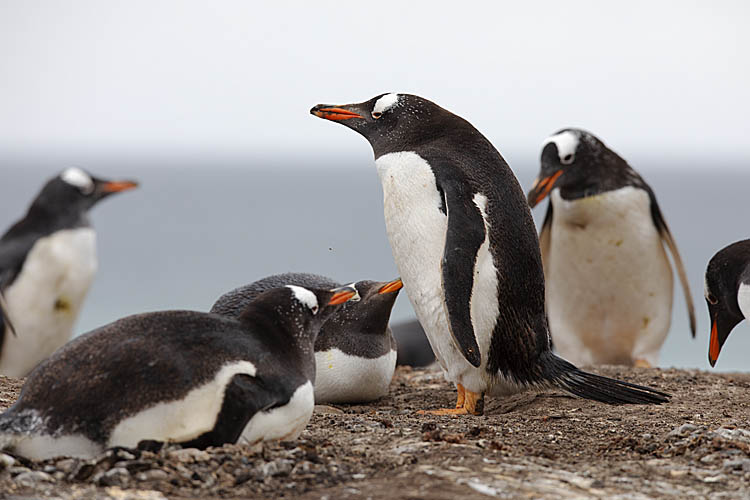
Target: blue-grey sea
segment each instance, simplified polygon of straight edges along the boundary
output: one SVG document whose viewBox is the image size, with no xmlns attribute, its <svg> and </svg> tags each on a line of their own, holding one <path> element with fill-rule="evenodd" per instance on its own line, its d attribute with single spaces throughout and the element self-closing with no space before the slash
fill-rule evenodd
<svg viewBox="0 0 750 500">
<path fill-rule="evenodd" d="M 221 293 L 269 274 L 290 271 L 316 272 L 344 281 L 367 279 L 386 280 L 397 276 L 384 228 L 381 187 L 371 159 L 300 167 L 297 160 L 248 159 L 231 161 L 186 160 L 168 165 L 129 158 L 106 157 L 76 163 L 98 176 L 133 178 L 142 182 L 138 190 L 109 198 L 93 209 L 91 217 L 98 233 L 100 268 L 76 326 L 77 335 L 128 314 L 172 308 L 206 310 Z M 663 161 L 651 161 L 638 169 L 654 190 L 685 261 L 696 306 L 698 321 L 697 338 L 690 337 L 685 304 L 676 280 L 671 331 L 662 351 L 660 366 L 710 368 L 707 361 L 709 322 L 703 297 L 703 274 L 708 260 L 720 248 L 733 241 L 750 237 L 747 202 L 750 171 L 742 164 L 708 165 L 672 165 Z M 45 179 L 71 164 L 14 158 L 0 163 L 0 227 L 2 231 L 21 216 Z M 716 371 L 750 370 L 750 328 L 745 321 L 735 329 L 723 349 Z M 525 191 L 537 173 L 537 163 L 512 165 Z M 392 315 L 396 322 L 414 317 L 407 296 L 402 293 Z M 546 202 L 533 211 L 538 224 L 543 216 Z"/>
</svg>

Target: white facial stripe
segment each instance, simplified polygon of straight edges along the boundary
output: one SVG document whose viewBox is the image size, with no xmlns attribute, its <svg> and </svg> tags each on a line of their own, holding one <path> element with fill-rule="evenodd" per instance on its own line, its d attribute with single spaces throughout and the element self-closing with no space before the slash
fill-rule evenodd
<svg viewBox="0 0 750 500">
<path fill-rule="evenodd" d="M 297 300 L 305 305 L 311 310 L 312 310 L 318 306 L 318 302 L 316 297 L 313 292 L 305 288 L 293 285 L 288 285 L 286 286 L 292 290 L 294 295 Z"/>
<path fill-rule="evenodd" d="M 93 191 L 94 187 L 93 181 L 89 175 L 82 170 L 74 167 L 66 169 L 60 176 L 62 180 L 69 184 L 78 188 L 85 193 L 89 193 Z"/>
<path fill-rule="evenodd" d="M 390 93 L 383 96 L 376 101 L 373 109 L 373 113 L 382 113 L 390 109 L 395 106 L 398 102 L 398 94 L 394 93 Z"/>
<path fill-rule="evenodd" d="M 566 156 L 575 154 L 579 141 L 579 136 L 570 131 L 565 131 L 550 137 L 544 141 L 542 148 L 551 142 L 555 143 L 557 147 L 560 160 L 562 161 Z"/>
</svg>

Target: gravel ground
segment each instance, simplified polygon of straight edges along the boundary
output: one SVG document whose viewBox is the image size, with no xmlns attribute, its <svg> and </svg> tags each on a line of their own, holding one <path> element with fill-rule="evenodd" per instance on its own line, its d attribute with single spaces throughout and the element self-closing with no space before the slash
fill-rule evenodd
<svg viewBox="0 0 750 500">
<path fill-rule="evenodd" d="M 559 392 L 527 393 L 504 399 L 487 400 L 484 416 L 442 417 L 416 415 L 416 410 L 453 405 L 454 391 L 436 370 L 398 369 L 389 396 L 371 405 L 318 406 L 306 430 L 297 441 L 267 445 L 257 453 L 243 446 L 229 445 L 204 451 L 171 447 L 156 453 L 114 449 L 91 461 L 63 458 L 35 463 L 0 453 L 0 498 L 112 498 L 123 499 L 208 498 L 394 499 L 513 498 L 607 498 L 630 499 L 665 498 L 750 498 L 750 411 L 748 401 L 750 374 L 716 374 L 691 370 L 631 369 L 603 366 L 594 371 L 672 392 L 673 401 L 661 406 L 610 406 L 573 398 Z M 0 410 L 12 404 L 20 389 L 21 381 L 0 377 Z"/>
</svg>

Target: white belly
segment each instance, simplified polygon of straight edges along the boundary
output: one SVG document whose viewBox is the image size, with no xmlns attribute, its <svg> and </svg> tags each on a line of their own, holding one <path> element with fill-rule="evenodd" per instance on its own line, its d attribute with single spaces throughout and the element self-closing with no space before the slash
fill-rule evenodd
<svg viewBox="0 0 750 500">
<path fill-rule="evenodd" d="M 23 377 L 39 363 L 71 338 L 73 326 L 97 269 L 96 236 L 92 227 L 58 231 L 37 241 L 30 251 L 19 274 L 11 286 L 5 290 L 9 316 L 16 330 L 16 337 L 6 328 L 0 361 L 0 374 L 15 377 Z"/>
<path fill-rule="evenodd" d="M 235 361 L 224 366 L 217 372 L 212 380 L 190 391 L 183 398 L 159 403 L 121 421 L 114 428 L 108 441 L 108 446 L 136 447 L 141 440 L 150 440 L 169 442 L 185 442 L 196 438 L 214 428 L 223 403 L 226 387 L 235 375 L 242 374 L 254 377 L 256 373 L 255 365 L 248 361 Z"/>
<path fill-rule="evenodd" d="M 465 358 L 455 342 L 449 329 L 442 286 L 441 264 L 446 236 L 447 218 L 440 210 L 441 200 L 432 171 L 426 161 L 412 151 L 386 154 L 376 160 L 376 166 L 383 186 L 385 223 L 394 258 L 407 294 L 441 367 L 449 381 L 462 384 L 472 392 L 484 392 L 491 382 L 485 369 L 491 334 L 497 315 L 497 279 L 486 240 L 482 246 L 475 270 L 474 287 L 471 303 L 472 319 L 482 358 L 480 367 L 474 367 Z"/>
<path fill-rule="evenodd" d="M 390 351 L 382 356 L 370 359 L 349 355 L 334 348 L 329 350 L 315 353 L 316 363 L 316 377 L 314 386 L 315 400 L 316 404 L 327 403 L 338 403 L 363 402 L 375 400 L 386 395 L 395 369 L 397 354 L 395 350 Z"/>
<path fill-rule="evenodd" d="M 660 348 L 667 335 L 671 319 L 673 276 L 659 233 L 652 220 L 648 193 L 632 186 L 595 196 L 571 201 L 562 200 L 558 188 L 552 192 L 551 200 L 554 209 L 549 255 L 545 256 L 546 303 L 552 337 L 556 348 L 563 357 L 577 364 L 631 364 L 637 359 L 644 359 L 656 366 Z"/>
<path fill-rule="evenodd" d="M 286 405 L 266 411 L 256 413 L 247 424 L 238 442 L 251 445 L 257 444 L 263 441 L 296 439 L 304 429 L 312 415 L 314 407 L 313 384 L 309 381 L 296 389 L 296 390 Z"/>
</svg>

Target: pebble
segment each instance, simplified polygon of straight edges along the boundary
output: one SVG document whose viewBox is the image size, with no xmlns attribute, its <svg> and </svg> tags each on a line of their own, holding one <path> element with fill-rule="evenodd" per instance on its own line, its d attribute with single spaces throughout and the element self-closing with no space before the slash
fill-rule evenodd
<svg viewBox="0 0 750 500">
<path fill-rule="evenodd" d="M 116 467 L 101 474 L 97 474 L 94 480 L 99 486 L 126 486 L 130 480 L 130 475 L 126 468 Z"/>
<path fill-rule="evenodd" d="M 168 456 L 179 461 L 183 463 L 189 463 L 202 461 L 206 461 L 210 460 L 211 456 L 206 451 L 193 448 L 186 448 L 184 449 L 180 449 L 169 452 Z"/>
<path fill-rule="evenodd" d="M 170 476 L 166 471 L 155 469 L 137 473 L 135 477 L 138 481 L 152 481 L 165 480 Z"/>
<path fill-rule="evenodd" d="M 22 486 L 27 487 L 31 487 L 43 482 L 51 483 L 56 481 L 50 474 L 40 471 L 32 471 L 28 470 L 30 471 L 23 472 L 15 477 L 15 482 Z"/>
<path fill-rule="evenodd" d="M 12 457 L 6 454 L 2 453 L 0 453 L 0 470 L 11 467 L 16 463 L 16 460 Z"/>
</svg>

